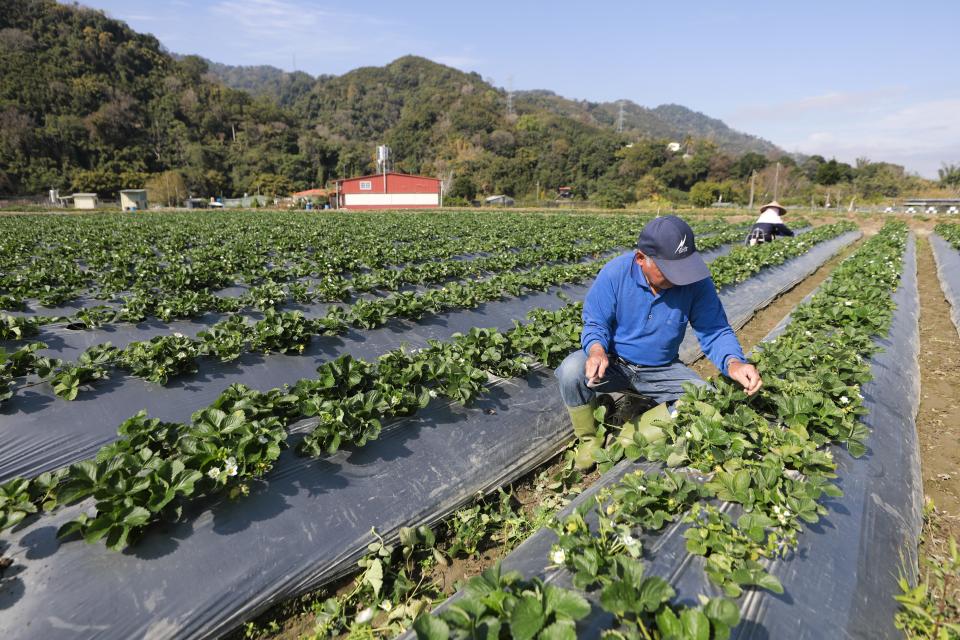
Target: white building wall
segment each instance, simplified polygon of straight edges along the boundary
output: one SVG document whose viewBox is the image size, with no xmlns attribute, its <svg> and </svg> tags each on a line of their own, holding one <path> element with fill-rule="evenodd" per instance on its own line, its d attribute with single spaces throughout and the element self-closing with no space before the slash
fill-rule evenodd
<svg viewBox="0 0 960 640">
<path fill-rule="evenodd" d="M 384 206 L 407 205 L 439 205 L 439 194 L 435 193 L 427 193 L 365 194 L 359 194 L 349 193 L 343 194 L 344 200 L 344 206 Z"/>
<path fill-rule="evenodd" d="M 74 209 L 95 209 L 97 205 L 97 197 L 81 196 L 74 196 Z"/>
</svg>

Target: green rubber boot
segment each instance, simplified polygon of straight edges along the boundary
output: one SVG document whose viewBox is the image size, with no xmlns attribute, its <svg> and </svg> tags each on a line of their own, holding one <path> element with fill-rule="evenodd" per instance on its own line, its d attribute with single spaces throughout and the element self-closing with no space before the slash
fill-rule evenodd
<svg viewBox="0 0 960 640">
<path fill-rule="evenodd" d="M 665 435 L 661 428 L 653 424 L 656 420 L 669 419 L 670 414 L 666 403 L 661 403 L 631 420 L 624 423 L 618 437 L 619 444 L 625 447 L 634 443 L 634 435 L 639 432 L 647 442 L 655 442 L 663 439 Z"/>
<path fill-rule="evenodd" d="M 579 470 L 585 470 L 591 468 L 595 463 L 594 452 L 600 450 L 601 444 L 598 435 L 598 430 L 594 414 L 595 406 L 593 402 L 577 407 L 567 407 L 572 423 L 574 432 L 579 441 L 575 456 L 575 467 Z"/>
</svg>

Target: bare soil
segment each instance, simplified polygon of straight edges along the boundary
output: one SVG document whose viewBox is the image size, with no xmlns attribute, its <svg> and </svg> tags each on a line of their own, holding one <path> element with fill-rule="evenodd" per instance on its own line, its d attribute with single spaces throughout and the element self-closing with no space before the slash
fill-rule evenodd
<svg viewBox="0 0 960 640">
<path fill-rule="evenodd" d="M 960 336 L 950 317 L 949 303 L 945 300 L 939 281 L 931 249 L 923 229 L 918 229 L 918 285 L 921 309 L 920 320 L 920 340 L 921 402 L 917 419 L 924 493 L 936 505 L 935 524 L 925 529 L 925 546 L 939 547 L 950 535 L 960 541 L 960 387 L 957 382 L 960 377 Z"/>
</svg>

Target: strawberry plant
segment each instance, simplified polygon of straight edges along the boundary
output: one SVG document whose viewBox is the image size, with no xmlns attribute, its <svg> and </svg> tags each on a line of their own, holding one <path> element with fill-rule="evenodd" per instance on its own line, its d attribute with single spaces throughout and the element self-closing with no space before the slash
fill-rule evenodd
<svg viewBox="0 0 960 640">
<path fill-rule="evenodd" d="M 6 314 L 0 314 L 0 340 L 20 340 L 34 336 L 38 333 L 39 322 L 31 318 Z"/>
<path fill-rule="evenodd" d="M 267 281 L 251 289 L 244 297 L 243 302 L 255 308 L 265 311 L 269 309 L 274 309 L 285 302 L 287 294 L 282 285 L 276 282 L 271 281 Z"/>
<path fill-rule="evenodd" d="M 63 363 L 56 368 L 50 378 L 50 383 L 56 395 L 66 400 L 75 400 L 82 386 L 89 385 L 95 381 L 108 377 L 108 367 L 115 359 L 119 351 L 108 342 L 98 345 L 94 345 L 83 352 L 75 363 Z"/>
<path fill-rule="evenodd" d="M 48 346 L 40 341 L 26 345 L 12 352 L 8 352 L 0 346 L 0 403 L 10 398 L 13 394 L 12 387 L 16 378 L 21 378 L 31 375 L 35 375 L 42 379 L 48 378 L 56 367 L 60 365 L 60 360 L 39 355 L 38 352 Z"/>
<path fill-rule="evenodd" d="M 940 236 L 946 240 L 956 249 L 960 250 L 960 224 L 954 223 L 940 223 L 935 226 L 934 231 Z"/>
<path fill-rule="evenodd" d="M 235 360 L 244 352 L 250 339 L 251 327 L 242 316 L 234 315 L 215 324 L 209 329 L 198 332 L 197 337 L 200 342 L 199 347 L 199 352 L 205 355 L 215 357 L 224 362 Z"/>
<path fill-rule="evenodd" d="M 180 334 L 176 334 L 169 336 L 159 336 L 147 341 L 131 343 L 117 354 L 119 365 L 134 375 L 159 384 L 166 384 L 169 378 L 188 373 L 194 373 L 197 369 L 196 358 L 199 354 L 198 346 L 194 341 Z"/>
<path fill-rule="evenodd" d="M 310 342 L 312 333 L 310 325 L 301 312 L 278 312 L 269 308 L 265 313 L 263 319 L 257 322 L 251 327 L 249 340 L 251 348 L 256 351 L 267 353 L 273 352 L 284 353 L 294 352 L 301 353 Z"/>
<path fill-rule="evenodd" d="M 508 637 L 520 640 L 531 640 L 535 638 L 576 638 L 575 622 L 590 613 L 590 604 L 580 595 L 536 580 L 523 581 L 519 572 L 502 572 L 498 562 L 495 566 L 470 579 L 464 589 L 464 598 L 450 605 L 439 617 L 421 615 L 412 626 L 421 640 L 446 640 L 450 638 L 467 638 L 478 637 L 495 638 Z"/>
</svg>

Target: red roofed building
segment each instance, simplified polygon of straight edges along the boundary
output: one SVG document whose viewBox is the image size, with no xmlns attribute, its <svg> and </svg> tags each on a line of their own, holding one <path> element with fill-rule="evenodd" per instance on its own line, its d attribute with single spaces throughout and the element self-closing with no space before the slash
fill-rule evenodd
<svg viewBox="0 0 960 640">
<path fill-rule="evenodd" d="M 290 194 L 290 197 L 297 199 L 300 198 L 304 199 L 311 198 L 315 198 L 326 199 L 330 192 L 328 189 L 316 188 L 314 189 L 310 189 Z"/>
<path fill-rule="evenodd" d="M 336 185 L 335 204 L 338 209 L 371 209 L 436 208 L 442 204 L 442 191 L 441 180 L 435 178 L 391 172 L 337 180 Z"/>
</svg>

